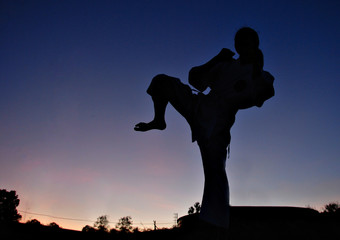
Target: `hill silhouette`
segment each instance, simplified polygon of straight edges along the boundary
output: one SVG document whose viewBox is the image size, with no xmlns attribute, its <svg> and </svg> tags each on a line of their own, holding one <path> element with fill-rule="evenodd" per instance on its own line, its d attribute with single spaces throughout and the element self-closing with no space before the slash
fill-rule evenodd
<svg viewBox="0 0 340 240">
<path fill-rule="evenodd" d="M 230 239 L 239 240 L 250 239 L 254 240 L 259 239 L 276 239 L 280 240 L 303 239 L 340 239 L 340 219 L 339 214 L 335 215 L 323 214 L 315 210 L 309 208 L 287 207 L 267 207 L 235 206 L 230 209 L 231 211 Z M 2 240 L 13 239 L 58 239 L 66 240 L 71 239 L 105 239 L 118 240 L 131 239 L 142 240 L 146 239 L 151 240 L 166 239 L 192 239 L 191 232 L 198 228 L 198 214 L 192 214 L 181 217 L 178 221 L 180 227 L 169 229 L 162 229 L 151 231 L 128 233 L 120 234 L 117 232 L 113 234 L 105 232 L 83 232 L 59 228 L 55 228 L 48 226 L 18 223 L 0 225 L 0 237 Z"/>
<path fill-rule="evenodd" d="M 319 217 L 320 213 L 314 209 L 297 207 L 279 207 L 271 206 L 273 207 L 255 206 L 231 206 L 230 212 L 231 218 L 231 222 L 255 222 L 278 221 L 290 221 L 294 220 L 309 221 L 313 219 L 317 219 Z M 181 217 L 178 221 L 180 226 L 189 228 L 193 227 L 197 225 L 198 219 L 198 214 L 192 214 Z"/>
</svg>

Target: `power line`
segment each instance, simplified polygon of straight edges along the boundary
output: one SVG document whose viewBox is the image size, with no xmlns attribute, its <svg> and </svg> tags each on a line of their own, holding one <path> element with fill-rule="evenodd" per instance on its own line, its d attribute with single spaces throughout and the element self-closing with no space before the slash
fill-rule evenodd
<svg viewBox="0 0 340 240">
<path fill-rule="evenodd" d="M 51 218 L 58 219 L 74 221 L 91 222 L 95 222 L 95 220 L 83 219 L 70 218 L 64 217 L 55 216 L 51 215 L 38 213 L 30 212 L 22 210 L 17 210 L 20 212 L 33 215 L 49 217 Z M 169 224 L 173 224 L 170 222 L 164 222 L 162 223 L 156 223 L 162 225 Z M 112 224 L 116 224 L 119 222 L 108 222 L 108 223 Z M 153 223 L 143 223 L 149 225 L 155 224 Z M 142 223 L 141 225 L 143 225 Z"/>
<path fill-rule="evenodd" d="M 69 218 L 63 217 L 54 216 L 46 214 L 36 213 L 20 210 L 17 211 L 28 214 L 36 215 L 40 216 L 44 216 L 52 218 L 67 220 L 76 221 L 92 222 L 96 222 L 92 220 L 82 219 Z"/>
</svg>

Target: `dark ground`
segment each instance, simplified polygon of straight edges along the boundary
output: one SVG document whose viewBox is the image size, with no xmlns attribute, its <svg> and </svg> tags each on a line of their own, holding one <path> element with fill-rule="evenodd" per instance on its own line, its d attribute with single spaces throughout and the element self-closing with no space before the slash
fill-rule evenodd
<svg viewBox="0 0 340 240">
<path fill-rule="evenodd" d="M 231 214 L 231 221 L 229 235 L 229 239 L 234 240 L 242 240 L 246 239 L 257 240 L 263 239 L 284 240 L 290 239 L 309 240 L 326 240 L 330 239 L 335 240 L 340 239 L 340 220 L 339 213 L 335 214 L 322 214 L 314 210 L 306 208 L 280 207 L 232 207 Z M 81 239 L 90 240 L 94 239 L 103 240 L 109 239 L 114 240 L 137 240 L 180 239 L 200 239 L 200 237 L 193 237 L 192 233 L 197 231 L 197 215 L 190 215 L 179 218 L 179 223 L 180 227 L 172 229 L 163 229 L 154 231 L 140 232 L 128 234 L 122 234 L 118 233 L 112 234 L 96 232 L 88 233 L 44 226 L 34 226 L 20 223 L 12 224 L 0 224 L 0 240 L 15 239 L 40 239 L 58 239 L 62 240 L 77 239 Z"/>
</svg>

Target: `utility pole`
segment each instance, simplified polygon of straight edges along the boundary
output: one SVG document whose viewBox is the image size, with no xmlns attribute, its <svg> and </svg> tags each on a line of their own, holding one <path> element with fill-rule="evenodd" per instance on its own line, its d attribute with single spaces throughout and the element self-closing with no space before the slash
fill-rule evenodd
<svg viewBox="0 0 340 240">
<path fill-rule="evenodd" d="M 174 224 L 175 222 L 174 227 L 177 227 L 178 215 L 178 213 L 174 213 Z"/>
</svg>

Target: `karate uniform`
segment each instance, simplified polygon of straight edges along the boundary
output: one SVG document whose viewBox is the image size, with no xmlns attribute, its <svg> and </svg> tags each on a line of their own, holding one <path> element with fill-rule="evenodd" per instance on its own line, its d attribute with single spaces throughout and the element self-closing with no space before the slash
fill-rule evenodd
<svg viewBox="0 0 340 240">
<path fill-rule="evenodd" d="M 229 200 L 229 190 L 228 181 L 226 173 L 226 162 L 230 141 L 230 130 L 235 120 L 235 116 L 240 107 L 238 105 L 239 99 L 247 99 L 254 102 L 253 106 L 258 105 L 255 98 L 258 98 L 257 89 L 252 78 L 252 65 L 241 65 L 238 60 L 232 59 L 229 61 L 218 63 L 211 71 L 209 87 L 212 89 L 207 95 L 200 93 L 193 93 L 192 89 L 187 85 L 182 83 L 179 79 L 162 74 L 154 77 L 147 91 L 152 97 L 161 98 L 170 102 L 175 109 L 187 120 L 191 128 L 192 136 L 192 142 L 197 141 L 199 146 L 202 158 L 205 180 L 203 197 L 201 207 L 200 218 L 204 221 L 219 227 L 227 229 L 229 225 L 229 217 L 230 213 Z M 263 72 L 261 76 L 263 82 L 267 83 L 267 88 L 272 91 L 273 78 L 268 72 Z M 239 91 L 235 91 L 235 84 L 241 81 L 245 87 Z M 271 97 L 274 93 L 266 93 Z"/>
</svg>

